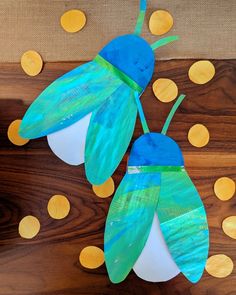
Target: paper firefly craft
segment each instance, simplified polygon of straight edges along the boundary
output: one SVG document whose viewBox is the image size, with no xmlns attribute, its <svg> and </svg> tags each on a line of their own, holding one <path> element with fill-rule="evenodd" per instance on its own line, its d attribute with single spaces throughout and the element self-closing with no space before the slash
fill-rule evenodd
<svg viewBox="0 0 236 295">
<path fill-rule="evenodd" d="M 110 207 L 106 222 L 104 243 L 105 255 L 105 260 L 110 280 L 115 283 L 123 281 L 132 269 L 142 279 L 153 282 L 167 281 L 182 272 L 189 281 L 195 283 L 201 278 L 208 255 L 209 241 L 208 227 L 205 209 L 200 197 L 184 166 L 184 162 L 181 150 L 175 141 L 166 135 L 167 130 L 174 113 L 185 96 L 181 95 L 176 102 L 165 123 L 161 133 L 150 133 L 140 106 L 139 110 L 145 134 L 138 138 L 133 144 L 128 162 L 127 171 L 117 190 Z"/>
<path fill-rule="evenodd" d="M 131 139 L 136 121 L 137 109 L 135 101 L 135 95 L 141 95 L 152 77 L 155 61 L 154 50 L 179 38 L 175 36 L 170 36 L 159 40 L 151 45 L 140 37 L 146 9 L 146 0 L 140 0 L 140 12 L 134 33 L 117 37 L 105 46 L 93 60 L 74 69 L 56 80 L 43 91 L 28 109 L 22 121 L 20 128 L 20 135 L 24 138 L 32 139 L 47 136 L 49 146 L 56 155 L 68 164 L 77 165 L 85 162 L 86 176 L 91 183 L 98 185 L 106 181 L 113 173 L 119 164 L 126 151 Z"/>
</svg>

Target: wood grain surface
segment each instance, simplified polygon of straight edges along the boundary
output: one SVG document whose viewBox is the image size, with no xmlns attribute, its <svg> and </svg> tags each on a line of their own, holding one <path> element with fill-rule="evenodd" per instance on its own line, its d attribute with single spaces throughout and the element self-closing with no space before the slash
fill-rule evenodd
<svg viewBox="0 0 236 295">
<path fill-rule="evenodd" d="M 7 137 L 7 128 L 12 121 L 22 117 L 30 102 L 51 82 L 62 74 L 80 64 L 79 62 L 45 64 L 43 72 L 36 77 L 29 77 L 25 75 L 18 64 L 0 64 L 0 267 L 0 295 L 28 295 L 111 294 L 131 294 L 232 295 L 236 294 L 236 240 L 231 239 L 222 232 L 221 225 L 223 218 L 236 213 L 236 196 L 227 202 L 222 202 L 214 196 L 213 187 L 214 181 L 220 176 L 228 176 L 236 179 L 236 61 L 213 61 L 216 68 L 216 76 L 206 85 L 196 85 L 189 81 L 187 73 L 192 61 L 173 61 L 157 62 L 153 82 L 157 77 L 172 78 L 178 85 L 180 93 L 186 93 L 187 97 L 178 110 L 167 133 L 178 142 L 183 152 L 187 169 L 199 191 L 207 210 L 210 230 L 210 255 L 221 253 L 227 254 L 233 259 L 235 266 L 233 273 L 225 279 L 213 278 L 205 272 L 200 282 L 195 285 L 188 282 L 181 274 L 167 283 L 149 283 L 139 279 L 132 271 L 124 282 L 116 285 L 109 281 L 105 266 L 95 270 L 84 269 L 78 262 L 79 252 L 87 245 L 103 246 L 103 236 L 105 220 L 111 199 L 100 199 L 93 194 L 91 186 L 86 180 L 83 166 L 75 167 L 63 163 L 50 151 L 45 138 L 30 141 L 26 146 L 18 147 L 10 143 Z M 154 97 L 150 84 L 142 98 L 147 120 L 152 131 L 159 131 L 173 103 L 163 104 Z M 71 202 L 71 212 L 65 220 L 52 220 L 47 213 L 47 202 L 53 194 L 65 194 Z M 206 124 L 210 133 L 210 142 L 206 147 L 199 149 L 189 145 L 187 138 L 188 129 L 195 123 Z M 18 234 L 18 225 L 21 218 L 31 213 L 40 220 L 41 230 L 37 237 L 31 240 L 24 240 Z M 127 153 L 113 177 L 117 187 L 125 171 Z M 133 140 L 141 134 L 141 126 L 138 120 Z"/>
</svg>

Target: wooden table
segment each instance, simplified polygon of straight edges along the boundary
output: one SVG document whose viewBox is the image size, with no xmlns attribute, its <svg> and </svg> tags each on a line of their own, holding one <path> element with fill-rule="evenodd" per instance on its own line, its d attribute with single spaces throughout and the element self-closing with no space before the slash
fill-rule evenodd
<svg viewBox="0 0 236 295">
<path fill-rule="evenodd" d="M 0 64 L 0 226 L 0 295 L 36 295 L 43 294 L 47 295 L 92 294 L 154 294 L 231 295 L 236 294 L 236 241 L 225 235 L 221 228 L 222 219 L 230 215 L 236 215 L 236 197 L 224 203 L 214 196 L 213 187 L 214 182 L 218 177 L 225 176 L 236 178 L 236 61 L 213 61 L 216 68 L 216 75 L 212 81 L 202 86 L 191 83 L 188 78 L 187 72 L 193 61 L 158 61 L 153 79 L 153 81 L 158 77 L 166 77 L 175 80 L 181 93 L 186 93 L 187 97 L 178 110 L 167 133 L 178 142 L 183 152 L 187 169 L 199 191 L 207 210 L 210 230 L 210 254 L 225 253 L 233 259 L 235 266 L 233 273 L 225 279 L 213 278 L 205 272 L 200 282 L 195 285 L 191 284 L 181 274 L 167 283 L 149 283 L 139 279 L 132 271 L 123 283 L 115 285 L 109 281 L 105 266 L 91 271 L 82 268 L 78 260 L 81 249 L 88 245 L 95 245 L 103 248 L 103 236 L 105 220 L 111 199 L 100 199 L 94 195 L 85 177 L 83 166 L 75 167 L 67 165 L 54 156 L 48 146 L 45 138 L 30 141 L 26 146 L 18 147 L 10 143 L 7 137 L 7 128 L 12 121 L 22 117 L 30 102 L 53 80 L 81 63 L 77 62 L 71 63 L 47 63 L 40 75 L 33 78 L 25 75 L 18 64 Z M 164 104 L 155 99 L 151 89 L 152 82 L 141 98 L 151 131 L 160 131 L 172 103 Z M 47 202 L 54 193 L 67 195 L 71 203 L 71 212 L 66 219 L 58 221 L 51 219 L 47 212 Z M 208 127 L 210 134 L 210 142 L 206 147 L 199 149 L 189 145 L 187 138 L 188 129 L 195 123 L 203 123 Z M 23 217 L 30 214 L 35 216 L 40 220 L 41 230 L 37 237 L 31 240 L 22 239 L 18 233 L 18 224 Z M 117 187 L 124 173 L 127 157 L 127 154 L 113 176 Z M 141 126 L 138 120 L 133 140 L 141 134 Z"/>
</svg>

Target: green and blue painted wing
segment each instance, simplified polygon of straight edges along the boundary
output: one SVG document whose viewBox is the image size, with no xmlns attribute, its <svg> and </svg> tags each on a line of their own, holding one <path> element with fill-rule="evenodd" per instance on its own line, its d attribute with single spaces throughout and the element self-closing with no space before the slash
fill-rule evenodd
<svg viewBox="0 0 236 295">
<path fill-rule="evenodd" d="M 22 137 L 33 139 L 44 136 L 62 129 L 71 125 L 96 109 L 120 87 L 124 82 L 107 69 L 95 61 L 90 62 L 82 65 L 67 73 L 56 80 L 45 89 L 31 105 L 27 111 L 22 121 L 20 128 L 20 133 Z"/>
<path fill-rule="evenodd" d="M 144 247 L 150 232 L 151 227 L 155 211 L 157 204 L 160 185 L 160 173 L 132 174 L 126 174 L 118 188 L 110 206 L 106 222 L 104 241 L 105 260 L 110 280 L 114 283 L 118 283 L 124 280 L 134 265 Z"/>
<path fill-rule="evenodd" d="M 85 156 L 85 166 L 87 179 L 94 184 L 102 184 L 113 174 L 123 157 L 129 145 L 134 130 L 137 112 L 137 106 L 134 98 L 135 92 L 128 85 L 124 84 L 115 91 L 111 97 L 104 102 L 100 108 L 93 112 L 90 122 L 86 139 Z"/>
<path fill-rule="evenodd" d="M 174 259 L 180 270 L 190 282 L 196 283 L 201 278 L 208 255 L 209 241 L 209 236 L 207 219 L 203 203 L 193 183 L 185 170 L 177 172 L 165 172 L 161 173 L 161 184 L 159 201 L 156 209 L 160 223 L 161 229 L 173 259 Z"/>
</svg>

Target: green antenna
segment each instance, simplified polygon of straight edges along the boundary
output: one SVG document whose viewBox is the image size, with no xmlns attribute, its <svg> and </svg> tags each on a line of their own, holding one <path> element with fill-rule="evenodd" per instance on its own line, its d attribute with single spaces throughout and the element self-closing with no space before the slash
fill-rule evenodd
<svg viewBox="0 0 236 295">
<path fill-rule="evenodd" d="M 166 134 L 171 121 L 175 113 L 179 106 L 182 102 L 186 95 L 182 94 L 178 97 L 178 99 L 177 100 L 173 106 L 166 120 L 162 129 L 161 133 L 165 135 Z"/>
<path fill-rule="evenodd" d="M 134 32 L 135 35 L 139 35 L 141 34 L 143 25 L 146 12 L 146 8 L 147 4 L 146 5 L 146 0 L 140 0 L 140 8 L 139 15 L 137 20 L 136 25 Z"/>
</svg>

